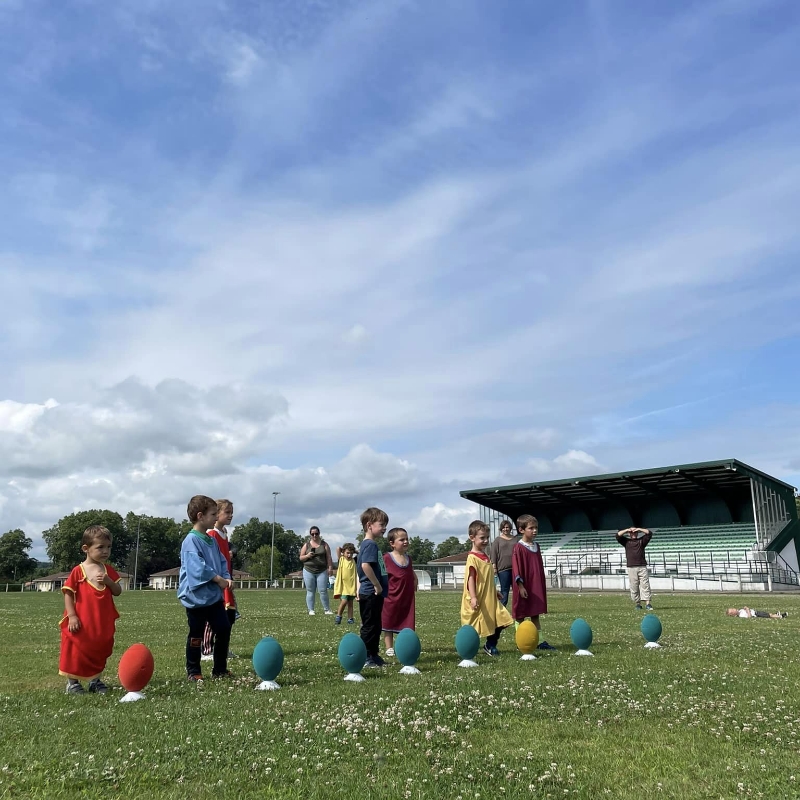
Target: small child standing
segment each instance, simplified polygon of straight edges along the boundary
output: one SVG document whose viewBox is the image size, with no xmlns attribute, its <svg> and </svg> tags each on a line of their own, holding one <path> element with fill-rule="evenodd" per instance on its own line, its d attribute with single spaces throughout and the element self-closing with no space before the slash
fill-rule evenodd
<svg viewBox="0 0 800 800">
<path fill-rule="evenodd" d="M 358 552 L 357 571 L 359 580 L 358 593 L 360 614 L 362 622 L 360 634 L 367 651 L 366 667 L 381 667 L 386 664 L 379 654 L 380 636 L 382 625 L 382 609 L 388 586 L 386 569 L 383 557 L 376 543 L 384 534 L 388 523 L 388 515 L 380 509 L 371 506 L 363 512 L 360 518 L 364 537 Z"/>
<path fill-rule="evenodd" d="M 486 654 L 492 656 L 500 655 L 497 646 L 502 630 L 512 624 L 513 620 L 501 602 L 499 592 L 495 589 L 494 570 L 485 551 L 489 543 L 489 526 L 480 520 L 474 520 L 469 526 L 469 538 L 472 544 L 472 548 L 467 558 L 465 579 L 461 605 L 461 622 L 474 628 L 480 636 L 487 636 L 483 650 Z"/>
<path fill-rule="evenodd" d="M 354 624 L 354 600 L 358 593 L 358 587 L 355 546 L 351 543 L 346 543 L 337 549 L 337 557 L 338 561 L 337 570 L 334 586 L 334 599 L 341 599 L 334 621 L 336 625 L 341 624 L 344 610 L 347 609 L 348 614 L 347 623 Z"/>
<path fill-rule="evenodd" d="M 392 528 L 387 536 L 391 549 L 384 561 L 388 577 L 388 588 L 382 611 L 382 625 L 387 656 L 392 657 L 396 654 L 393 647 L 394 635 L 406 628 L 415 629 L 415 593 L 417 589 L 417 580 L 410 557 L 407 554 L 409 546 L 409 539 L 407 531 L 401 528 Z"/>
<path fill-rule="evenodd" d="M 233 516 L 233 503 L 227 499 L 218 499 L 217 504 L 217 517 L 214 527 L 208 532 L 216 541 L 222 555 L 227 563 L 229 574 L 233 579 L 232 559 L 226 526 L 231 523 Z M 227 615 L 232 629 L 236 620 L 239 616 L 235 597 L 232 588 L 225 588 L 223 592 L 223 599 Z M 210 626 L 206 623 L 203 637 L 201 661 L 213 661 L 214 634 Z M 236 658 L 234 654 L 229 651 L 228 658 Z"/>
<path fill-rule="evenodd" d="M 68 679 L 66 694 L 81 695 L 85 693 L 80 680 L 88 680 L 88 692 L 104 694 L 109 690 L 100 677 L 113 650 L 116 620 L 119 616 L 112 598 L 121 594 L 118 573 L 106 563 L 110 555 L 112 539 L 109 529 L 96 525 L 86 529 L 82 538 L 81 548 L 86 560 L 73 569 L 62 588 L 65 605 L 64 617 L 60 620 L 61 634 L 61 647 L 58 673 Z"/>
<path fill-rule="evenodd" d="M 202 637 L 207 622 L 210 626 L 215 636 L 212 676 L 217 677 L 229 677 L 227 663 L 231 626 L 224 604 L 223 593 L 233 585 L 226 561 L 213 537 L 206 532 L 213 527 L 218 515 L 217 502 L 206 496 L 199 495 L 191 498 L 187 508 L 187 516 L 194 526 L 181 545 L 178 597 L 186 611 L 189 630 L 186 646 L 186 667 L 189 680 L 202 681 L 200 661 Z"/>
<path fill-rule="evenodd" d="M 538 522 L 534 516 L 525 514 L 517 518 L 517 528 L 521 538 L 515 545 L 512 554 L 513 589 L 512 616 L 518 624 L 529 616 L 539 632 L 541 630 L 540 615 L 547 613 L 546 581 L 540 548 L 535 541 L 538 530 Z M 543 650 L 556 650 L 543 640 L 537 647 Z"/>
</svg>

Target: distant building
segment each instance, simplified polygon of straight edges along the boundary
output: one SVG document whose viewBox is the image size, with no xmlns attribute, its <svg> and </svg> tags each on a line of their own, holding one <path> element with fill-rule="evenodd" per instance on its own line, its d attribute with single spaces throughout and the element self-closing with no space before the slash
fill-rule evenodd
<svg viewBox="0 0 800 800">
<path fill-rule="evenodd" d="M 70 572 L 62 572 L 34 579 L 30 582 L 36 590 L 41 592 L 60 591 L 70 574 Z M 119 572 L 120 579 L 119 584 L 123 590 L 129 590 L 131 585 L 131 576 L 127 573 L 123 572 Z"/>
<path fill-rule="evenodd" d="M 151 574 L 148 579 L 150 588 L 158 590 L 177 590 L 180 567 L 176 567 L 166 570 Z M 236 581 L 249 580 L 251 577 L 250 573 L 240 570 L 233 570 L 233 579 Z"/>
<path fill-rule="evenodd" d="M 424 568 L 429 572 L 435 569 L 436 577 L 436 584 L 441 588 L 456 588 L 464 585 L 466 561 L 470 551 L 465 551 L 460 553 L 433 560 L 428 563 Z"/>
</svg>

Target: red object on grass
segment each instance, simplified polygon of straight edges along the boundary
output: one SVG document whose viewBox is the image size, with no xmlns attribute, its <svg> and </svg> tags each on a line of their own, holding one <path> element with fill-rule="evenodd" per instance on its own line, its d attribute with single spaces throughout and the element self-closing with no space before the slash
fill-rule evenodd
<svg viewBox="0 0 800 800">
<path fill-rule="evenodd" d="M 154 670 L 154 660 L 151 652 L 144 644 L 138 643 L 127 649 L 120 661 L 118 671 L 119 682 L 128 692 L 139 692 L 147 685 L 151 678 Z"/>
</svg>

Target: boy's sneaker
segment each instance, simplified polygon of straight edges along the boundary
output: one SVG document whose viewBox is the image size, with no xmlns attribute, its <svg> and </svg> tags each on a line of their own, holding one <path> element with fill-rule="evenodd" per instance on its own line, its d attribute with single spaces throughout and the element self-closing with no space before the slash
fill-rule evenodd
<svg viewBox="0 0 800 800">
<path fill-rule="evenodd" d="M 108 687 L 103 681 L 97 678 L 89 682 L 88 687 L 88 691 L 91 693 L 106 694 L 108 691 Z"/>
<path fill-rule="evenodd" d="M 353 618 L 348 618 L 347 623 L 348 624 L 355 624 L 355 619 Z"/>
<path fill-rule="evenodd" d="M 484 653 L 489 656 L 495 657 L 500 655 L 499 651 L 496 646 L 484 645 L 483 650 Z"/>
<path fill-rule="evenodd" d="M 313 616 L 315 615 L 315 611 L 314 610 L 310 610 L 308 613 L 309 616 Z"/>
<path fill-rule="evenodd" d="M 389 657 L 393 657 L 395 656 L 395 652 L 394 648 L 388 648 L 386 651 L 386 656 Z"/>
<path fill-rule="evenodd" d="M 212 678 L 217 679 L 233 679 L 234 677 L 230 671 L 226 670 L 225 672 L 219 673 L 212 673 Z"/>
<path fill-rule="evenodd" d="M 378 668 L 381 666 L 374 657 L 368 657 L 365 662 L 364 668 Z"/>
<path fill-rule="evenodd" d="M 203 678 L 202 674 L 188 674 L 188 680 L 193 683 L 199 686 L 203 684 Z"/>
<path fill-rule="evenodd" d="M 231 651 L 229 651 L 228 654 L 228 659 L 235 659 L 239 658 L 239 656 Z"/>
<path fill-rule="evenodd" d="M 541 641 L 536 649 L 548 651 L 555 651 L 557 648 L 553 646 L 549 645 L 548 641 Z"/>
<path fill-rule="evenodd" d="M 324 611 L 324 615 L 332 615 L 335 613 L 331 610 L 329 609 Z"/>
<path fill-rule="evenodd" d="M 788 612 L 780 612 L 781 617 L 783 618 L 787 618 L 788 616 Z"/>
<path fill-rule="evenodd" d="M 647 603 L 645 607 L 646 610 L 653 610 L 653 606 L 649 603 Z"/>
<path fill-rule="evenodd" d="M 66 689 L 66 694 L 71 695 L 82 695 L 86 693 L 82 685 L 77 681 L 68 681 Z"/>
<path fill-rule="evenodd" d="M 202 655 L 201 656 L 200 660 L 203 661 L 213 661 L 213 653 Z"/>
<path fill-rule="evenodd" d="M 380 656 L 380 655 L 375 654 L 377 655 L 372 656 L 372 660 L 375 664 L 376 666 L 381 667 L 385 666 L 386 662 Z"/>
<path fill-rule="evenodd" d="M 340 625 L 342 621 L 342 616 L 336 614 L 334 622 L 336 625 Z"/>
<path fill-rule="evenodd" d="M 637 611 L 638 610 L 642 610 L 642 605 L 639 603 L 637 603 L 635 607 Z"/>
</svg>

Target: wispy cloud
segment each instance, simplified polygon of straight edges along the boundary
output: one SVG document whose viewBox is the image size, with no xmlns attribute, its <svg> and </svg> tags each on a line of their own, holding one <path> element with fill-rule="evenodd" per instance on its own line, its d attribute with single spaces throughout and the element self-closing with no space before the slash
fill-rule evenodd
<svg viewBox="0 0 800 800">
<path fill-rule="evenodd" d="M 592 1 L 583 8 L 515 9 L 513 22 L 477 3 L 428 5 L 408 3 L 193 4 L 121 2 L 84 4 L 73 14 L 32 3 L 0 6 L 0 86 L 7 100 L 0 124 L 3 238 L 0 266 L 13 309 L 0 320 L 5 369 L 0 381 L 0 433 L 5 453 L 0 499 L 0 528 L 24 525 L 31 536 L 71 509 L 96 505 L 176 514 L 199 486 L 237 497 L 237 510 L 267 516 L 264 498 L 279 489 L 286 522 L 300 528 L 321 519 L 332 536 L 348 537 L 362 505 L 378 504 L 425 536 L 461 535 L 471 511 L 458 499 L 458 488 L 735 455 L 789 479 L 800 474 L 786 429 L 798 412 L 785 356 L 796 348 L 800 201 L 797 6 L 778 0 L 690 3 L 658 10 Z"/>
</svg>

